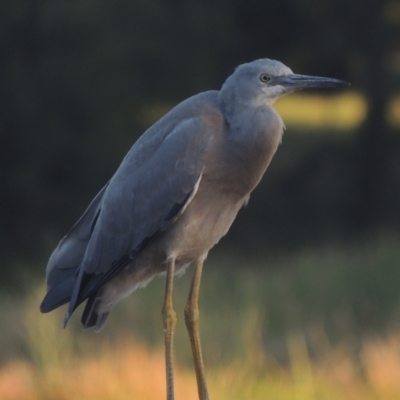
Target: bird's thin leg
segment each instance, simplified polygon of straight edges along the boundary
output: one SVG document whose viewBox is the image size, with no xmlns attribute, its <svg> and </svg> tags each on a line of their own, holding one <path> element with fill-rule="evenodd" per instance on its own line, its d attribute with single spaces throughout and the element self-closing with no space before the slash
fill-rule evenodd
<svg viewBox="0 0 400 400">
<path fill-rule="evenodd" d="M 175 258 L 168 259 L 166 285 L 165 298 L 162 312 L 163 316 L 165 343 L 166 376 L 167 400 L 174 400 L 174 388 L 173 365 L 173 340 L 177 318 L 176 317 L 176 313 L 173 307 L 172 295 L 173 291 L 173 282 L 175 271 Z"/>
<path fill-rule="evenodd" d="M 185 322 L 190 338 L 195 369 L 196 374 L 199 397 L 200 400 L 208 400 L 209 398 L 206 380 L 204 371 L 204 367 L 201 349 L 199 330 L 199 318 L 198 299 L 203 263 L 203 259 L 197 259 L 195 266 L 194 275 L 187 303 L 185 309 Z"/>
</svg>

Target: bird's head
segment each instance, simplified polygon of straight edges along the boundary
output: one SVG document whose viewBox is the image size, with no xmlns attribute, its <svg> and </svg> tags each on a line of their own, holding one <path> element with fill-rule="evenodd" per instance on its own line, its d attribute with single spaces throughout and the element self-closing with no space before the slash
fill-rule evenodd
<svg viewBox="0 0 400 400">
<path fill-rule="evenodd" d="M 230 77 L 226 81 L 221 89 L 221 96 L 230 103 L 233 102 L 242 106 L 251 106 L 272 105 L 279 97 L 297 90 L 308 88 L 344 87 L 350 84 L 344 81 L 330 78 L 302 75 L 294 74 L 291 69 L 278 61 L 267 59 L 261 59 L 249 63 L 240 65 Z"/>
</svg>

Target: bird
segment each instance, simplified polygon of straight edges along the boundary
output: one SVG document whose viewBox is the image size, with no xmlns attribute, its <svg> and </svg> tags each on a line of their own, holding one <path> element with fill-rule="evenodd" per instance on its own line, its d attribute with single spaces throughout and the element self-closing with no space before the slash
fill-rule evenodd
<svg viewBox="0 0 400 400">
<path fill-rule="evenodd" d="M 104 327 L 110 311 L 117 303 L 137 289 L 145 286 L 157 275 L 166 275 L 166 286 L 162 314 L 164 326 L 167 400 L 174 400 L 173 341 L 177 318 L 172 299 L 174 276 L 183 272 L 189 265 L 193 265 L 193 278 L 184 312 L 184 317 L 190 340 L 196 376 L 199 400 L 209 400 L 200 341 L 198 297 L 203 265 L 210 250 L 228 231 L 240 209 L 247 204 L 250 195 L 262 178 L 281 142 L 285 126 L 283 120 L 273 107 L 273 103 L 282 96 L 300 89 L 347 87 L 349 83 L 336 79 L 295 74 L 281 62 L 265 58 L 239 65 L 219 89 L 203 92 L 184 100 L 151 126 L 133 145 L 110 180 L 95 197 L 84 213 L 51 254 L 46 270 L 47 292 L 40 306 L 41 313 L 48 313 L 64 304 L 69 304 L 64 321 L 64 328 L 77 306 L 86 301 L 81 320 L 84 328 L 94 327 L 97 332 Z"/>
</svg>

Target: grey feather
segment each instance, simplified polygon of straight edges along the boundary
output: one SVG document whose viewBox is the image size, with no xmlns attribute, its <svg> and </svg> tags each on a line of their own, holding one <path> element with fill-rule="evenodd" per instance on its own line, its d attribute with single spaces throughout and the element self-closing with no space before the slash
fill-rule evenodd
<svg viewBox="0 0 400 400">
<path fill-rule="evenodd" d="M 204 122 L 196 109 L 195 104 L 206 99 L 215 99 L 217 92 L 207 92 L 185 101 L 148 130 L 133 146 L 108 184 L 96 197 L 86 212 L 54 251 L 49 261 L 48 272 L 49 291 L 42 304 L 41 311 L 46 312 L 65 302 L 70 301 L 66 322 L 77 305 L 115 274 L 122 267 L 118 263 L 124 256 L 133 255 L 148 238 L 168 227 L 176 213 L 183 209 L 197 183 L 204 164 L 204 157 L 213 133 L 211 128 Z M 67 281 L 60 270 L 64 268 L 74 268 Z M 62 298 L 58 298 L 52 289 L 59 282 L 65 286 L 56 286 L 59 293 Z M 180 113 L 185 113 L 186 118 L 179 118 Z M 69 290 L 70 296 L 65 296 Z"/>
<path fill-rule="evenodd" d="M 204 260 L 208 252 L 227 232 L 238 212 L 261 179 L 280 143 L 284 125 L 282 120 L 272 106 L 276 99 L 295 90 L 310 87 L 342 87 L 348 84 L 335 79 L 297 75 L 281 63 L 273 60 L 263 59 L 239 67 L 226 81 L 220 91 L 210 91 L 191 97 L 177 106 L 145 132 L 128 153 L 109 183 L 95 198 L 83 216 L 62 240 L 51 256 L 47 269 L 48 292 L 40 308 L 45 313 L 69 301 L 69 308 L 65 318 L 65 324 L 77 306 L 88 298 L 82 319 L 84 326 L 95 326 L 98 330 L 104 325 L 110 309 L 125 296 L 150 281 L 157 274 L 165 271 L 165 260 L 173 258 L 176 262 L 176 272 L 182 271 L 192 260 Z"/>
</svg>

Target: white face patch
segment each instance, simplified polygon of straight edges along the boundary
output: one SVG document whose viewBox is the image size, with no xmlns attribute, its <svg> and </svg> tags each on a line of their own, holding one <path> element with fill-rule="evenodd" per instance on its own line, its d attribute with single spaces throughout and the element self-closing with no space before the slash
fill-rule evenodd
<svg viewBox="0 0 400 400">
<path fill-rule="evenodd" d="M 255 97 L 252 105 L 256 107 L 266 105 L 271 105 L 279 98 L 283 96 L 288 93 L 289 93 L 285 87 L 280 85 L 275 85 L 277 86 L 265 87 L 263 88 L 261 93 L 256 97 Z"/>
</svg>

